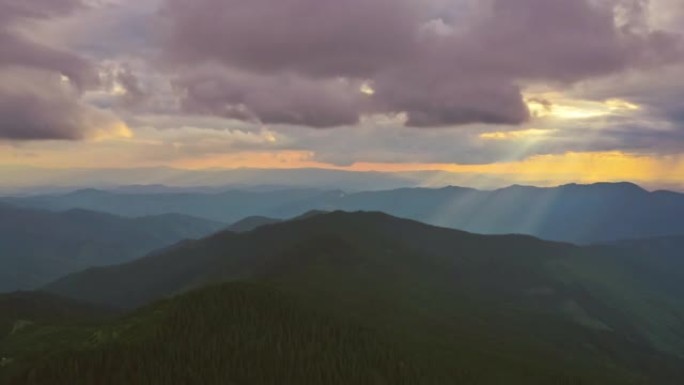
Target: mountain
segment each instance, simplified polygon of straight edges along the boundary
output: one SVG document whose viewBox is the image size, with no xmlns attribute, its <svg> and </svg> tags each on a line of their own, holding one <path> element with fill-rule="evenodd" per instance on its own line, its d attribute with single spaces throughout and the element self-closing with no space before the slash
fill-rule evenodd
<svg viewBox="0 0 684 385">
<path fill-rule="evenodd" d="M 49 292 L 87 302 L 131 309 L 217 282 L 239 281 L 268 287 L 332 317 L 373 331 L 401 352 L 406 352 L 409 366 L 428 371 L 436 383 L 450 383 L 457 379 L 474 384 L 546 384 L 550 383 L 605 384 L 673 384 L 684 375 L 681 368 L 684 355 L 684 270 L 671 270 L 668 275 L 659 274 L 658 264 L 643 254 L 614 246 L 581 247 L 568 244 L 543 241 L 527 236 L 486 236 L 439 228 L 378 213 L 354 213 L 334 212 L 262 227 L 243 234 L 224 232 L 116 267 L 91 269 L 62 279 L 44 288 Z"/>
<path fill-rule="evenodd" d="M 54 212 L 0 205 L 0 292 L 37 288 L 61 276 L 90 267 L 116 264 L 132 260 L 149 252 L 178 242 L 185 239 L 202 237 L 217 231 L 225 226 L 221 223 L 174 214 L 136 218 L 123 218 L 107 214 L 77 209 L 64 212 Z"/>
<path fill-rule="evenodd" d="M 681 274 L 684 270 L 684 235 L 671 236 L 619 241 L 608 245 L 613 249 L 618 250 L 624 256 L 637 255 L 649 261 L 647 265 L 640 265 L 637 274 L 643 276 L 650 276 L 655 281 L 659 281 L 662 285 L 670 288 L 674 290 L 681 290 L 682 285 L 680 281 L 682 277 Z"/>
<path fill-rule="evenodd" d="M 298 169 L 254 169 L 250 168 L 191 170 L 163 167 L 153 168 L 116 169 L 58 168 L 59 169 L 0 165 L 0 180 L 4 181 L 0 189 L 0 193 L 7 194 L 34 193 L 39 190 L 48 193 L 64 192 L 86 187 L 93 187 L 101 189 L 116 189 L 122 186 L 147 186 L 152 185 L 194 189 L 198 185 L 206 188 L 239 189 L 256 186 L 281 186 L 281 189 L 294 189 L 311 188 L 328 190 L 343 188 L 355 191 L 378 189 L 392 189 L 401 187 L 421 185 L 421 181 L 430 180 L 437 181 L 447 180 L 458 184 L 461 177 L 456 174 L 429 171 L 388 173 L 378 172 L 357 172 L 314 168 Z M 125 191 L 146 190 L 150 189 L 131 189 L 123 187 Z"/>
<path fill-rule="evenodd" d="M 0 294 L 0 341 L 10 335 L 34 326 L 44 324 L 54 325 L 90 321 L 88 322 L 98 321 L 116 314 L 114 310 L 103 308 L 66 299 L 39 292 L 17 292 L 6 294 Z M 0 350 L 0 356 L 4 355 Z"/>
<path fill-rule="evenodd" d="M 672 262 L 679 260 L 684 261 L 682 257 L 684 249 L 684 235 L 674 235 L 649 238 L 635 239 L 629 239 L 611 243 L 608 245 L 631 251 L 637 251 L 645 254 L 652 258 L 659 258 L 668 259 Z"/>
<path fill-rule="evenodd" d="M 43 293 L 31 292 L 18 292 L 7 294 L 0 294 L 0 384 L 6 384 L 5 369 L 9 367 L 17 367 L 16 363 L 21 361 L 38 353 L 47 355 L 58 354 L 66 349 L 73 347 L 72 343 L 75 339 L 88 338 L 91 326 L 100 324 L 118 316 L 114 310 L 81 303 Z"/>
<path fill-rule="evenodd" d="M 17 341 L 26 340 L 39 333 L 39 328 L 20 330 L 5 339 L 0 338 L 0 351 L 7 355 L 5 369 L 0 366 L 0 382 L 11 384 L 91 385 L 148 384 L 302 384 L 376 384 L 380 378 L 392 384 L 419 384 L 426 376 L 417 365 L 408 360 L 408 355 L 378 333 L 332 316 L 286 294 L 265 286 L 250 284 L 228 284 L 207 288 L 150 306 L 115 322 L 71 331 L 66 346 L 56 353 L 53 347 L 37 347 L 29 354 L 16 351 Z"/>
<path fill-rule="evenodd" d="M 284 190 L 258 192 L 245 190 L 234 190 L 217 193 L 168 193 L 158 194 L 109 192 L 95 189 L 85 189 L 66 194 L 18 198 L 6 198 L 5 201 L 18 206 L 31 207 L 50 210 L 67 210 L 76 208 L 104 212 L 127 217 L 135 217 L 176 213 L 228 223 L 232 223 L 250 216 L 268 216 L 267 213 L 284 211 L 290 213 L 282 208 L 293 205 L 298 206 L 307 201 L 315 201 L 329 194 L 316 189 Z M 293 212 L 288 217 L 300 214 L 302 212 Z"/>
<path fill-rule="evenodd" d="M 281 222 L 283 220 L 271 218 L 258 216 L 252 216 L 241 220 L 229 226 L 226 230 L 239 233 L 251 231 L 259 227 L 267 225 Z"/>
<path fill-rule="evenodd" d="M 278 219 L 290 218 L 311 210 L 380 211 L 396 216 L 431 224 L 485 234 L 526 234 L 549 240 L 582 244 L 603 243 L 626 239 L 684 234 L 684 194 L 663 191 L 649 192 L 635 185 L 627 183 L 610 184 L 603 183 L 591 185 L 569 185 L 552 188 L 516 186 L 498 190 L 486 191 L 457 187 L 434 189 L 419 188 L 351 193 L 335 190 L 230 191 L 219 193 L 120 194 L 95 190 L 83 190 L 72 194 L 9 199 L 14 204 L 51 209 L 83 208 L 127 216 L 154 215 L 173 212 L 232 223 L 250 216 L 260 216 Z"/>
<path fill-rule="evenodd" d="M 684 234 L 684 194 L 665 192 L 649 192 L 635 185 L 626 183 L 616 184 L 603 183 L 591 185 L 568 185 L 555 188 L 544 188 L 517 186 L 491 191 L 483 191 L 454 187 L 434 190 L 428 189 L 411 189 L 351 194 L 318 207 L 324 209 L 331 207 L 346 211 L 367 210 L 379 211 L 432 224 L 486 234 L 527 234 L 549 240 L 585 244 L 607 242 L 623 239 L 651 237 L 678 234 Z"/>
</svg>

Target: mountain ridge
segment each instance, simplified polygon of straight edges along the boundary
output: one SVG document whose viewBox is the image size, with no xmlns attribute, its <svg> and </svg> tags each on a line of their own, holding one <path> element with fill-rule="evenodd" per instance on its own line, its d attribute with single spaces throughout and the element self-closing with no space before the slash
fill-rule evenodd
<svg viewBox="0 0 684 385">
<path fill-rule="evenodd" d="M 156 249 L 170 245 L 187 238 L 197 238 L 208 235 L 225 227 L 222 223 L 176 214 L 136 218 L 124 218 L 110 214 L 78 209 L 74 209 L 64 212 L 54 212 L 0 205 L 0 291 L 10 291 L 37 288 L 63 275 L 92 266 L 121 263 L 143 255 Z"/>
<path fill-rule="evenodd" d="M 283 220 L 312 210 L 333 211 L 381 211 L 400 217 L 440 226 L 486 234 L 504 234 L 515 233 L 532 235 L 544 239 L 582 244 L 603 243 L 632 238 L 672 235 L 684 232 L 684 194 L 672 192 L 649 192 L 634 184 L 626 183 L 570 184 L 552 188 L 517 186 L 488 191 L 453 186 L 437 189 L 416 188 L 348 193 L 338 190 L 289 190 L 262 192 L 229 191 L 219 194 L 120 194 L 100 192 L 99 197 L 88 200 L 74 200 L 57 196 L 49 196 L 18 199 L 24 204 L 66 209 L 76 206 L 130 216 L 160 214 L 174 212 L 233 223 L 250 216 L 258 216 Z"/>
<path fill-rule="evenodd" d="M 184 246 L 116 267 L 94 269 L 65 278 L 45 288 L 49 292 L 79 300 L 131 309 L 217 283 L 244 282 L 268 285 L 339 318 L 380 330 L 424 352 L 437 363 L 457 353 L 459 344 L 475 350 L 456 354 L 463 359 L 469 354 L 495 354 L 510 358 L 522 355 L 525 366 L 550 354 L 561 367 L 571 367 L 579 361 L 588 368 L 605 361 L 618 368 L 658 377 L 650 370 L 672 374 L 684 349 L 681 302 L 684 297 L 683 271 L 671 271 L 668 277 L 661 276 L 659 266 L 641 254 L 625 254 L 622 249 L 605 246 L 582 247 L 571 244 L 546 241 L 525 235 L 481 235 L 428 225 L 375 212 L 336 212 L 260 227 L 246 233 L 221 232 Z"/>
</svg>

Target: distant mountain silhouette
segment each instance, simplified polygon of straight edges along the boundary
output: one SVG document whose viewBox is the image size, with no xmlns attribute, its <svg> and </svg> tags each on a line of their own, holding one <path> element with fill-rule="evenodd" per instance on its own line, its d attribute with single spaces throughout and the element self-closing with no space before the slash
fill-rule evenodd
<svg viewBox="0 0 684 385">
<path fill-rule="evenodd" d="M 232 191 L 216 194 L 116 194 L 93 190 L 86 190 L 62 196 L 45 196 L 10 200 L 16 204 L 53 209 L 84 208 L 127 216 L 153 215 L 174 212 L 231 223 L 253 215 L 279 219 L 290 218 L 311 210 L 378 211 L 431 224 L 485 234 L 527 234 L 550 240 L 584 244 L 608 242 L 625 239 L 684 234 L 684 195 L 672 192 L 649 192 L 631 183 L 601 183 L 592 185 L 568 185 L 555 188 L 544 188 L 517 186 L 491 191 L 486 191 L 457 187 L 437 189 L 405 189 L 347 194 L 341 191 L 293 190 L 262 192 Z"/>
<path fill-rule="evenodd" d="M 264 226 L 280 223 L 287 220 L 256 216 L 245 218 L 227 227 L 226 230 L 238 233 L 242 233 L 252 231 Z M 290 221 L 308 219 L 315 216 L 326 214 L 330 212 L 319 210 L 312 210 L 290 219 Z"/>
<path fill-rule="evenodd" d="M 408 189 L 383 192 L 351 194 L 331 203 L 335 208 L 349 211 L 364 210 L 376 210 L 432 224 L 486 234 L 503 234 L 512 233 L 533 235 L 544 239 L 585 244 L 639 237 L 648 237 L 684 233 L 684 195 L 673 193 L 650 193 L 633 184 L 570 185 L 553 188 L 543 188 L 516 186 L 490 192 L 453 187 L 436 190 Z"/>
<path fill-rule="evenodd" d="M 188 238 L 196 238 L 208 235 L 225 227 L 222 223 L 175 214 L 135 218 L 123 218 L 111 215 L 78 209 L 62 212 L 54 212 L 1 205 L 0 210 L 0 292 L 37 288 L 63 275 L 94 266 L 110 265 L 129 261 L 152 251 Z"/>
<path fill-rule="evenodd" d="M 229 226 L 226 230 L 238 233 L 248 232 L 265 225 L 273 224 L 281 222 L 283 220 L 278 219 L 256 216 L 248 217 L 237 222 Z"/>
<path fill-rule="evenodd" d="M 684 353 L 684 270 L 674 269 L 663 275 L 660 262 L 653 260 L 645 250 L 628 250 L 619 245 L 582 246 L 544 241 L 527 236 L 486 236 L 439 228 L 378 213 L 352 213 L 336 212 L 264 226 L 247 233 L 224 232 L 115 267 L 91 269 L 62 279 L 44 288 L 49 292 L 87 302 L 130 309 L 217 282 L 238 281 L 268 287 L 336 319 L 374 331 L 372 338 L 389 342 L 393 352 L 405 352 L 408 368 L 430 372 L 424 383 L 447 383 L 465 381 L 475 384 L 537 384 L 560 383 L 595 384 L 675 384 L 684 374 L 681 358 Z M 151 331 L 175 321 L 191 339 L 195 319 L 215 307 L 200 299 L 185 311 L 163 322 L 152 309 L 140 313 Z M 149 346 L 165 346 L 167 339 L 157 340 L 149 333 Z M 226 293 L 206 294 L 216 302 L 233 292 Z M 243 354 L 240 347 L 233 351 L 215 354 Z M 154 306 L 174 306 L 174 299 Z M 247 340 L 231 346 L 251 346 Z M 132 330 L 130 339 L 142 335 Z M 241 314 L 226 308 L 226 314 Z M 189 351 L 202 348 L 185 345 Z"/>
<path fill-rule="evenodd" d="M 320 199 L 323 191 L 313 189 L 268 191 L 262 192 L 235 190 L 218 193 L 165 193 L 159 194 L 137 193 L 116 193 L 93 189 L 85 189 L 62 195 L 49 195 L 25 198 L 6 198 L 6 202 L 16 205 L 51 210 L 66 210 L 78 208 L 109 213 L 129 217 L 135 217 L 176 213 L 188 215 L 226 223 L 233 223 L 249 216 L 267 216 L 266 213 L 281 211 L 283 207 L 294 205 L 298 206 L 303 202 Z M 300 215 L 304 211 L 288 214 L 284 218 Z"/>
<path fill-rule="evenodd" d="M 415 186 L 426 180 L 454 180 L 455 175 L 451 173 L 432 171 L 404 172 L 357 172 L 338 170 L 310 168 L 290 169 L 260 169 L 250 168 L 193 170 L 169 168 L 165 167 L 113 169 L 91 168 L 40 168 L 16 166 L 0 167 L 0 180 L 4 181 L 0 189 L 0 194 L 34 194 L 38 191 L 49 193 L 65 192 L 84 187 L 92 187 L 108 190 L 123 186 L 125 191 L 151 192 L 145 186 L 164 184 L 177 191 L 182 190 L 191 191 L 200 186 L 201 190 L 206 191 L 245 189 L 251 190 L 257 187 L 288 189 L 312 188 L 329 190 L 343 188 L 353 191 L 360 191 L 380 189 L 392 189 L 407 186 Z"/>
</svg>

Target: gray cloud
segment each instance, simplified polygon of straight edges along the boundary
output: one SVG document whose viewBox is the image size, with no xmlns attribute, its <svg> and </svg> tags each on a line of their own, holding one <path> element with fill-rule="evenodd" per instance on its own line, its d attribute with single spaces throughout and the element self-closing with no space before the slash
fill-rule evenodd
<svg viewBox="0 0 684 385">
<path fill-rule="evenodd" d="M 162 12 L 167 22 L 169 56 L 182 63 L 193 65 L 199 60 L 215 60 L 232 67 L 267 72 L 291 71 L 317 76 L 369 76 L 412 53 L 412 41 L 419 26 L 415 23 L 416 4 L 408 0 L 351 0 L 339 1 L 323 0 L 251 0 L 201 0 L 190 2 L 182 0 L 167 0 Z"/>
<path fill-rule="evenodd" d="M 684 90 L 681 85 L 681 40 L 676 34 L 663 31 L 681 26 L 681 0 L 650 0 L 660 14 L 648 16 L 649 2 L 642 0 L 209 0 L 152 0 L 108 2 L 107 6 L 87 8 L 75 0 L 0 1 L 0 79 L 17 80 L 0 87 L 0 139 L 21 140 L 59 139 L 76 140 L 92 136 L 97 128 L 117 123 L 109 108 L 134 125 L 153 115 L 165 119 L 148 125 L 162 128 L 199 127 L 209 118 L 211 129 L 230 131 L 235 124 L 243 130 L 258 132 L 263 125 L 283 125 L 276 130 L 285 136 L 276 143 L 260 143 L 261 148 L 312 151 L 317 160 L 343 165 L 358 161 L 487 163 L 571 151 L 622 151 L 669 154 L 683 151 Z M 617 117 L 549 123 L 555 129 L 531 144 L 518 141 L 482 141 L 479 132 L 512 130 L 532 118 L 523 98 L 533 85 L 544 85 L 584 99 L 622 98 L 643 106 L 638 114 L 621 119 Z M 239 141 L 226 143 L 218 139 L 201 142 L 194 137 L 186 141 L 184 155 L 241 151 L 255 145 Z M 399 123 L 385 127 L 366 123 L 363 117 L 374 113 L 405 117 L 407 127 L 471 126 L 461 130 L 412 130 Z M 342 126 L 343 130 L 309 130 L 292 126 L 322 128 Z M 51 27 L 31 32 L 35 20 Z M 372 96 L 359 92 L 363 84 L 374 88 Z M 163 3 L 160 19 L 153 18 L 158 3 Z M 60 74 L 71 78 L 71 85 L 60 81 Z M 105 75 L 99 89 L 97 71 Z M 662 65 L 670 65 L 680 69 L 664 71 Z M 124 93 L 111 93 L 114 84 Z"/>
<path fill-rule="evenodd" d="M 269 76 L 255 75 L 238 71 L 230 71 L 217 68 L 206 68 L 201 70 L 185 73 L 181 78 L 176 80 L 175 85 L 183 91 L 183 108 L 187 113 L 206 114 L 270 124 L 275 123 L 298 125 L 305 125 L 321 128 L 344 125 L 353 125 L 359 121 L 359 109 L 364 99 L 358 91 L 359 85 L 353 86 L 342 80 L 329 80 L 325 81 L 313 80 L 290 74 L 285 74 Z"/>
<path fill-rule="evenodd" d="M 550 121 L 535 127 L 534 131 L 528 137 L 523 134 L 531 127 L 521 127 L 522 135 L 492 139 L 482 138 L 480 134 L 503 131 L 501 135 L 506 135 L 507 126 L 473 125 L 460 130 L 418 130 L 386 122 L 379 123 L 369 122 L 339 130 L 314 131 L 301 127 L 289 127 L 280 131 L 287 135 L 289 149 L 303 149 L 313 151 L 315 160 L 342 166 L 347 166 L 356 162 L 405 163 L 489 164 L 498 162 L 519 161 L 538 155 L 559 155 L 571 152 L 608 152 L 619 151 L 632 154 L 651 155 L 675 155 L 684 152 L 684 132 L 666 121 L 640 114 L 626 117 L 617 115 L 567 121 Z"/>
<path fill-rule="evenodd" d="M 17 31 L 17 26 L 33 19 L 46 19 L 65 15 L 83 6 L 80 0 L 42 0 L 28 1 L 0 0 L 0 69 L 4 66 L 15 66 L 28 67 L 57 72 L 69 77 L 76 85 L 83 87 L 90 86 L 97 82 L 97 74 L 93 65 L 86 59 L 75 53 L 41 44 L 26 37 Z"/>
<path fill-rule="evenodd" d="M 209 113 L 232 106 L 231 116 L 241 118 L 245 108 L 262 121 L 318 127 L 347 124 L 367 112 L 406 113 L 408 126 L 427 127 L 478 123 L 501 124 L 520 124 L 530 118 L 522 93 L 525 84 L 537 82 L 567 84 L 613 74 L 635 68 L 649 68 L 682 59 L 682 46 L 678 36 L 649 27 L 643 0 L 489 0 L 476 3 L 455 0 L 452 6 L 470 14 L 469 20 L 455 12 L 444 19 L 434 19 L 436 10 L 449 8 L 445 1 L 436 1 L 426 8 L 414 0 L 354 0 L 350 1 L 314 0 L 198 0 L 191 3 L 180 0 L 167 0 L 162 10 L 167 59 L 183 79 L 188 68 L 209 63 L 219 64 L 229 71 L 251 72 L 238 81 L 226 82 L 223 74 L 205 81 L 227 89 L 208 98 L 194 87 L 184 89 L 187 104 Z M 336 108 L 324 108 L 311 115 L 312 98 L 315 81 L 325 84 L 342 77 L 354 84 L 369 80 L 376 92 L 362 103 L 346 103 L 343 116 Z M 288 97 L 298 102 L 280 102 L 290 109 L 286 114 L 274 110 L 272 99 L 261 97 L 235 97 L 236 93 L 243 95 L 258 94 L 265 84 L 289 75 L 308 80 L 309 87 L 288 89 Z M 314 94 L 322 100 L 357 100 L 359 90 L 320 86 Z M 191 86 L 182 80 L 178 84 Z"/>
<path fill-rule="evenodd" d="M 0 30 L 0 68 L 10 66 L 26 67 L 52 71 L 66 76 L 71 80 L 79 87 L 83 88 L 91 86 L 98 83 L 97 73 L 93 65 L 88 61 L 82 57 L 70 52 L 57 49 L 42 45 Z"/>
<path fill-rule="evenodd" d="M 5 25 L 11 24 L 22 18 L 28 18 L 35 19 L 48 18 L 67 14 L 84 5 L 81 0 L 33 0 L 29 1 L 3 0 L 0 4 L 0 24 Z"/>
<path fill-rule="evenodd" d="M 105 131 L 114 127 L 120 122 L 110 114 L 84 104 L 79 99 L 78 92 L 54 73 L 34 70 L 16 70 L 0 70 L 0 138 L 12 140 L 74 140 L 83 139 L 97 134 L 99 130 Z"/>
<path fill-rule="evenodd" d="M 106 114 L 80 102 L 81 92 L 98 84 L 99 80 L 95 66 L 87 59 L 76 53 L 53 47 L 30 38 L 23 34 L 21 27 L 32 20 L 40 20 L 63 16 L 83 6 L 82 2 L 75 0 L 42 0 L 28 1 L 0 0 L 0 117 L 0 139 L 19 140 L 64 139 L 71 140 L 80 139 L 105 125 L 112 125 L 112 118 Z"/>
</svg>

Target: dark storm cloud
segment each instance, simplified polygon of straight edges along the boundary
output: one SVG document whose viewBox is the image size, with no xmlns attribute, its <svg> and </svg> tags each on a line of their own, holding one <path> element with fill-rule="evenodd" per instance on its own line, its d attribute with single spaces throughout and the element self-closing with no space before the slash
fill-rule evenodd
<svg viewBox="0 0 684 385">
<path fill-rule="evenodd" d="M 679 60 L 682 52 L 679 37 L 649 28 L 642 0 L 484 0 L 465 8 L 462 1 L 453 1 L 451 15 L 458 15 L 458 7 L 472 15 L 468 18 L 449 17 L 446 21 L 438 19 L 416 0 L 199 0 L 193 1 L 167 0 L 162 9 L 167 58 L 183 79 L 188 68 L 216 62 L 227 69 L 252 73 L 234 84 L 217 75 L 214 85 L 231 89 L 208 94 L 186 82 L 185 105 L 208 112 L 235 110 L 230 115 L 275 123 L 301 124 L 315 127 L 348 124 L 364 113 L 405 113 L 409 126 L 428 127 L 476 123 L 519 124 L 530 118 L 521 89 L 530 82 L 566 84 L 616 73 L 633 68 L 645 68 Z M 289 87 L 280 106 L 289 108 L 286 114 L 274 107 L 272 98 L 237 96 L 258 94 L 273 79 L 293 75 L 308 82 L 306 87 Z M 353 84 L 368 81 L 376 93 L 357 104 L 359 90 L 352 87 L 342 90 L 328 83 L 342 77 Z M 344 103 L 344 113 L 327 106 L 327 101 L 355 101 Z M 314 114 L 310 112 L 313 100 L 319 100 L 324 107 Z M 441 0 L 440 9 L 450 6 Z M 272 96 L 281 96 L 277 89 Z"/>
</svg>

